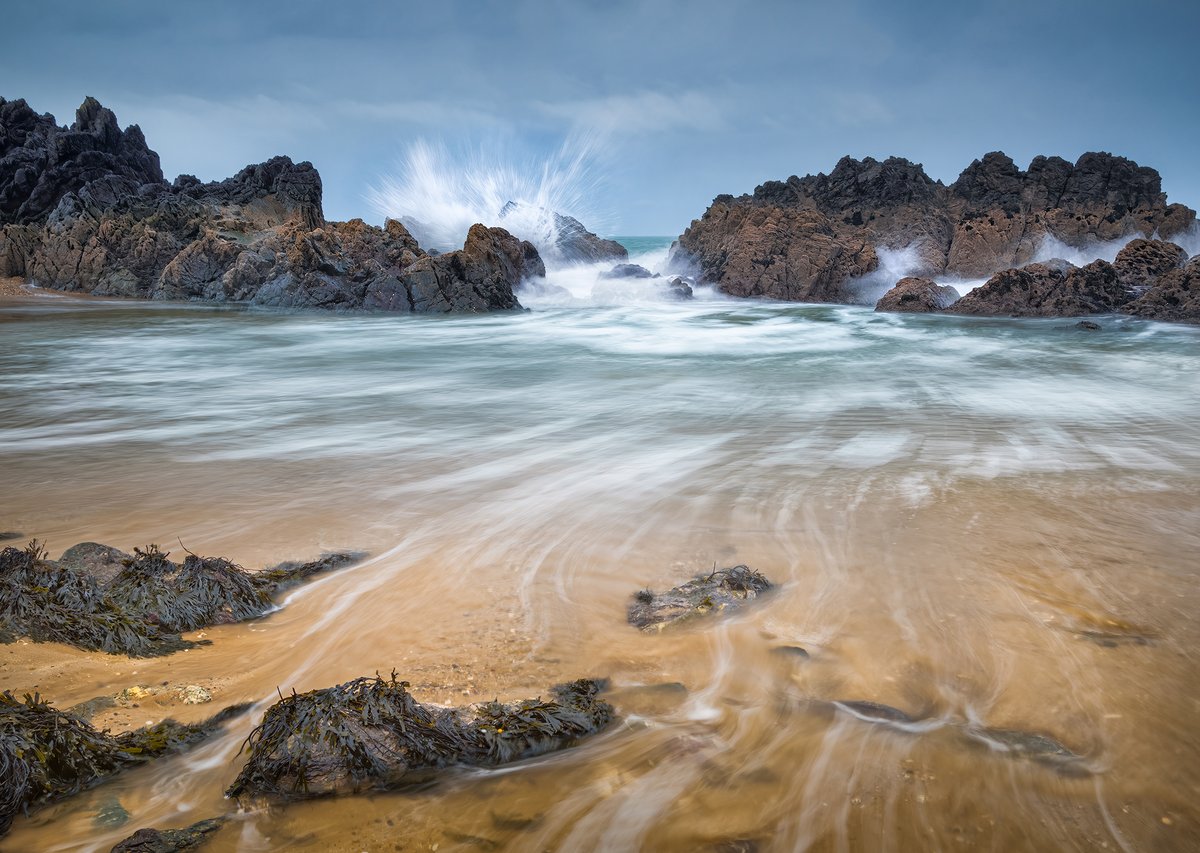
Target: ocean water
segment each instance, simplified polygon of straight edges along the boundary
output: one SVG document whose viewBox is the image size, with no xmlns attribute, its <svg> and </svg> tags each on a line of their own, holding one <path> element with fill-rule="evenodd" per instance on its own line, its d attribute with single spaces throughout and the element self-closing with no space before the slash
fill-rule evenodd
<svg viewBox="0 0 1200 853">
<path fill-rule="evenodd" d="M 735 301 L 703 288 L 687 303 L 664 298 L 661 279 L 613 281 L 586 267 L 551 271 L 545 286 L 519 294 L 528 311 L 484 316 L 335 315 L 39 296 L 0 305 L 0 527 L 44 540 L 54 556 L 80 540 L 223 555 L 251 568 L 343 547 L 369 550 L 369 560 L 297 590 L 267 619 L 205 631 L 213 645 L 159 659 L 133 661 L 54 646 L 0 646 L 0 684 L 17 692 L 37 689 L 63 707 L 134 685 L 206 685 L 214 703 L 185 707 L 167 691 L 101 721 L 118 729 L 166 717 L 198 719 L 229 703 L 253 701 L 255 710 L 197 751 L 154 763 L 16 823 L 1 850 L 102 850 L 140 826 L 177 826 L 228 813 L 210 849 L 815 850 L 1193 850 L 1200 846 L 1200 747 L 1194 733 L 1200 698 L 1200 328 L 1105 317 L 1089 332 L 1070 321 L 879 314 L 863 307 Z M 280 690 L 317 688 L 395 668 L 421 700 L 450 704 L 541 695 L 554 682 L 586 676 L 609 677 L 620 721 L 578 747 L 496 771 L 452 771 L 434 788 L 267 807 L 224 800 L 245 736 Z M 765 572 L 778 589 L 744 611 L 655 636 L 625 624 L 630 595 L 739 562 Z M 1067 768 L 970 737 L 985 728 L 1051 736 L 1080 757 Z M 906 727 L 871 722 L 834 703 L 864 700 L 897 707 L 920 721 Z M 669 239 L 621 237 L 638 263 L 663 271 Z M 133 817 L 124 827 L 97 826 L 96 815 L 114 797 Z M 772 651 L 801 645 L 808 658 Z"/>
</svg>

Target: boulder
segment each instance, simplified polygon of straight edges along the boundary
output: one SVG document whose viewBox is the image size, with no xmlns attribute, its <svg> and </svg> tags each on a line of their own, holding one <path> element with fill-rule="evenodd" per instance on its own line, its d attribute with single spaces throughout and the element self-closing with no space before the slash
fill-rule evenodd
<svg viewBox="0 0 1200 853">
<path fill-rule="evenodd" d="M 1200 255 L 1189 260 L 1183 268 L 1171 270 L 1159 278 L 1155 284 L 1141 296 L 1123 307 L 1122 311 L 1141 318 L 1169 322 L 1200 323 Z"/>
<path fill-rule="evenodd" d="M 160 830 L 151 828 L 143 828 L 119 842 L 111 849 L 110 853 L 183 853 L 198 848 L 207 841 L 208 837 L 220 829 L 225 822 L 225 818 L 212 818 L 197 822 L 185 828 Z"/>
<path fill-rule="evenodd" d="M 1157 282 L 1159 278 L 1173 270 L 1182 268 L 1187 261 L 1187 253 L 1179 245 L 1161 240 L 1135 239 L 1122 248 L 1114 260 L 1113 265 L 1122 284 L 1129 289 L 1142 292 Z"/>
<path fill-rule="evenodd" d="M 928 313 L 943 310 L 959 299 L 958 291 L 951 286 L 939 285 L 935 282 L 925 278 L 907 277 L 902 279 L 879 300 L 875 307 L 876 311 Z"/>
<path fill-rule="evenodd" d="M 610 269 L 600 273 L 600 278 L 604 279 L 635 278 L 652 278 L 654 275 L 651 271 L 640 265 L 631 263 L 616 264 Z"/>
<path fill-rule="evenodd" d="M 682 277 L 676 276 L 668 280 L 666 287 L 666 293 L 669 298 L 681 301 L 693 299 L 694 297 L 693 289 L 690 283 Z"/>
<path fill-rule="evenodd" d="M 946 309 L 952 313 L 988 316 L 1044 317 L 1075 316 L 1116 312 L 1132 299 L 1132 295 L 1121 283 L 1113 266 L 1104 261 L 1097 261 L 1078 269 L 1062 259 L 1002 271 Z"/>
</svg>

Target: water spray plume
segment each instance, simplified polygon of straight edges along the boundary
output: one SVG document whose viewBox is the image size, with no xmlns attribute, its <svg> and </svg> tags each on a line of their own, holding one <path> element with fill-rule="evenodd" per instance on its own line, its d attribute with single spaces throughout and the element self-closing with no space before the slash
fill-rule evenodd
<svg viewBox="0 0 1200 853">
<path fill-rule="evenodd" d="M 378 186 L 368 191 L 367 200 L 381 216 L 402 221 L 424 247 L 444 251 L 460 247 L 470 226 L 477 223 L 502 227 L 534 244 L 544 254 L 553 255 L 557 236 L 556 213 L 575 217 L 595 229 L 604 222 L 593 204 L 600 181 L 592 168 L 598 146 L 596 137 L 578 134 L 569 137 L 547 158 L 517 155 L 508 145 L 497 143 L 453 153 L 444 143 L 420 139 L 408 147 L 393 175 L 382 177 Z"/>
</svg>

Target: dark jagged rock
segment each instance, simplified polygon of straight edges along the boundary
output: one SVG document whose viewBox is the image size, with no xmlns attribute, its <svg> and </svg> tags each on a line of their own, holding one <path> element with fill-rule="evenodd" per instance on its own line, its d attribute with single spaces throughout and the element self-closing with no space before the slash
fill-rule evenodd
<svg viewBox="0 0 1200 853">
<path fill-rule="evenodd" d="M 563 748 L 609 724 L 613 708 L 597 697 L 603 684 L 586 679 L 552 688 L 550 701 L 535 699 L 508 705 L 492 702 L 461 709 L 424 705 L 407 693 L 407 683 L 392 677 L 361 678 L 330 688 L 290 695 L 271 707 L 247 740 L 248 760 L 226 795 L 239 798 L 271 796 L 290 799 L 395 787 L 425 780 L 433 772 L 454 765 L 492 766 Z"/>
<path fill-rule="evenodd" d="M 907 277 L 902 279 L 879 300 L 875 307 L 875 311 L 928 313 L 943 310 L 959 299 L 958 291 L 950 286 L 938 284 L 929 279 L 914 277 Z"/>
<path fill-rule="evenodd" d="M 652 272 L 641 265 L 630 263 L 616 264 L 610 269 L 601 273 L 600 278 L 606 279 L 629 278 L 633 278 L 637 279 L 654 277 Z"/>
<path fill-rule="evenodd" d="M 654 592 L 648 589 L 638 592 L 628 607 L 627 619 L 630 624 L 644 631 L 659 630 L 682 621 L 739 607 L 765 593 L 772 585 L 762 574 L 742 564 L 731 568 L 716 570 L 708 574 L 702 574 L 683 584 L 663 592 Z"/>
<path fill-rule="evenodd" d="M 1123 247 L 1114 260 L 1113 265 L 1122 284 L 1126 287 L 1139 293 L 1143 292 L 1157 282 L 1159 278 L 1174 270 L 1182 268 L 1188 260 L 1186 251 L 1174 243 L 1158 240 L 1135 239 Z"/>
<path fill-rule="evenodd" d="M 21 699 L 6 691 L 0 695 L 0 777 L 5 782 L 0 787 L 0 834 L 6 832 L 17 813 L 78 793 L 123 770 L 161 756 L 182 751 L 207 738 L 227 720 L 246 710 L 250 706 L 238 706 L 226 709 L 203 723 L 187 725 L 168 720 L 153 726 L 113 736 L 98 730 L 76 716 L 56 709 L 39 695 L 26 695 Z"/>
<path fill-rule="evenodd" d="M 693 289 L 690 283 L 682 277 L 676 276 L 670 279 L 667 283 L 666 290 L 667 295 L 672 298 L 680 301 L 687 300 L 694 298 L 694 294 Z"/>
<path fill-rule="evenodd" d="M 185 828 L 160 830 L 149 828 L 140 829 L 129 837 L 119 842 L 111 849 L 111 853 L 180 853 L 195 849 L 202 844 L 225 823 L 225 818 L 212 818 L 197 822 Z"/>
<path fill-rule="evenodd" d="M 56 129 L 50 116 L 37 117 L 20 101 L 0 105 L 0 231 L 0 276 L 24 276 L 41 287 L 106 296 L 251 303 L 270 306 L 346 310 L 427 311 L 491 311 L 520 307 L 513 292 L 525 276 L 545 275 L 535 248 L 498 229 L 473 229 L 463 250 L 429 258 L 400 222 L 388 222 L 383 229 L 358 221 L 326 222 L 322 211 L 322 180 L 311 164 L 279 157 L 245 168 L 228 180 L 206 184 L 184 175 L 168 186 L 136 126 L 120 133 L 111 112 L 88 99 L 73 130 Z"/>
<path fill-rule="evenodd" d="M 1195 226 L 1195 212 L 1180 204 L 1167 204 L 1157 171 L 1107 153 L 1087 153 L 1073 164 L 1059 158 L 1037 157 L 1024 172 L 1005 155 L 995 151 L 970 164 L 951 186 L 929 179 L 920 165 L 896 157 L 885 160 L 843 158 L 831 173 L 764 183 L 749 196 L 718 196 L 705 214 L 682 234 L 675 251 L 698 264 L 704 279 L 729 294 L 807 301 L 842 301 L 844 281 L 874 269 L 873 249 L 913 247 L 926 274 L 944 273 L 973 278 L 1028 264 L 1048 236 L 1075 247 L 1134 234 L 1174 236 Z"/>
<path fill-rule="evenodd" d="M 1083 320 L 1075 324 L 1075 328 L 1077 328 L 1086 331 L 1096 331 L 1102 328 L 1100 325 L 1094 322 Z"/>
<path fill-rule="evenodd" d="M 142 184 L 164 185 L 158 155 L 150 150 L 140 129 L 136 124 L 121 132 L 113 113 L 100 105 L 94 98 L 87 97 L 77 111 L 75 122 L 69 127 L 58 127 L 52 116 L 35 114 L 22 99 L 11 101 L 0 98 L 0 224 L 42 222 L 66 195 L 83 191 L 94 182 L 135 192 Z"/>
<path fill-rule="evenodd" d="M 602 238 L 590 231 L 578 220 L 571 216 L 515 202 L 509 200 L 499 212 L 500 219 L 520 217 L 532 218 L 533 222 L 530 227 L 543 239 L 539 242 L 551 257 L 567 263 L 596 263 L 608 260 L 625 260 L 629 252 L 617 241 Z"/>
<path fill-rule="evenodd" d="M 1064 260 L 1055 260 L 997 273 L 983 285 L 968 293 L 946 310 L 952 313 L 988 316 L 1049 317 L 1115 313 L 1133 298 L 1133 294 L 1121 283 L 1113 266 L 1105 261 L 1096 261 L 1078 269 Z"/>
<path fill-rule="evenodd" d="M 60 642 L 88 650 L 143 657 L 167 654 L 207 642 L 183 640 L 180 633 L 212 625 L 241 621 L 266 614 L 273 606 L 273 597 L 280 591 L 310 576 L 361 560 L 362 554 L 330 554 L 310 563 L 283 564 L 259 573 L 248 572 L 223 558 L 205 558 L 190 553 L 180 564 L 170 561 L 167 554 L 152 545 L 131 555 L 94 543 L 83 543 L 68 550 L 59 562 L 48 560 L 35 541 L 23 551 L 11 547 L 0 551 L 0 642 L 10 642 L 23 635 L 37 642 Z"/>
</svg>

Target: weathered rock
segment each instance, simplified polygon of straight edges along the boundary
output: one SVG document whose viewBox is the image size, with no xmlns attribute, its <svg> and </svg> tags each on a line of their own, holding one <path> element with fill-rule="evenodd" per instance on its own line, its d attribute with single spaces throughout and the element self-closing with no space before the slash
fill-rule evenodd
<svg viewBox="0 0 1200 853">
<path fill-rule="evenodd" d="M 180 853 L 195 849 L 202 844 L 225 823 L 225 818 L 213 818 L 197 822 L 185 828 L 161 830 L 145 828 L 139 830 L 129 837 L 119 842 L 111 849 L 111 853 Z"/>
<path fill-rule="evenodd" d="M 968 293 L 948 308 L 947 312 L 985 316 L 1048 317 L 1099 314 L 1116 312 L 1133 298 L 1133 294 L 1120 282 L 1113 266 L 1105 261 L 1096 261 L 1078 269 L 1061 259 L 997 273 L 983 285 Z"/>
<path fill-rule="evenodd" d="M 1182 269 L 1172 270 L 1159 278 L 1155 285 L 1138 298 L 1125 306 L 1122 311 L 1142 318 L 1169 322 L 1200 323 L 1200 256 L 1192 258 Z"/>
<path fill-rule="evenodd" d="M 1171 271 L 1182 268 L 1187 261 L 1187 254 L 1182 248 L 1173 243 L 1159 240 L 1135 239 L 1122 248 L 1115 258 L 1113 265 L 1120 281 L 1125 287 L 1140 293 L 1156 283 L 1159 278 Z"/>
<path fill-rule="evenodd" d="M 247 709 L 249 705 L 227 708 L 203 723 L 186 725 L 169 720 L 145 728 L 113 735 L 97 730 L 82 719 L 56 709 L 38 695 L 27 695 L 21 700 L 6 690 L 0 696 L 0 762 L 4 783 L 0 788 L 0 834 L 6 832 L 17 813 L 79 792 L 125 769 L 164 755 L 179 752 L 207 738 L 226 721 Z"/>
<path fill-rule="evenodd" d="M 280 157 L 249 166 L 225 181 L 205 183 L 184 175 L 168 186 L 136 126 L 121 134 L 111 113 L 89 99 L 81 109 L 78 130 L 55 129 L 52 118 L 34 116 L 22 102 L 0 103 L 0 183 L 0 275 L 25 276 L 42 287 L 108 296 L 252 303 L 261 305 L 339 310 L 440 311 L 488 311 L 520 307 L 512 291 L 524 277 L 545 274 L 535 248 L 493 228 L 469 238 L 463 251 L 446 253 L 434 264 L 400 222 L 388 222 L 383 229 L 362 222 L 330 223 L 323 218 L 321 177 L 311 165 Z M 65 139 L 70 142 L 67 160 L 59 154 Z M 32 172 L 26 161 L 42 165 Z"/>
<path fill-rule="evenodd" d="M 60 642 L 86 649 L 144 657 L 166 654 L 207 642 L 183 640 L 179 633 L 212 625 L 234 622 L 261 616 L 273 607 L 273 595 L 304 578 L 360 559 L 361 554 L 328 555 L 309 564 L 285 564 L 261 573 L 248 572 L 225 559 L 190 555 L 181 563 L 170 562 L 168 555 L 152 545 L 129 556 L 95 543 L 84 543 L 66 551 L 63 562 L 50 561 L 35 542 L 25 549 L 6 548 L 0 552 L 0 642 L 10 642 L 23 635 L 37 642 Z M 120 555 L 119 568 L 111 561 Z"/>
<path fill-rule="evenodd" d="M 841 285 L 851 277 L 865 275 L 879 264 L 873 246 L 864 239 L 839 239 L 829 219 L 818 211 L 771 206 L 717 199 L 699 222 L 693 223 L 678 240 L 676 252 L 684 252 L 698 263 L 704 277 L 728 295 L 811 302 L 832 302 L 846 298 Z"/>
<path fill-rule="evenodd" d="M 628 607 L 627 618 L 630 624 L 644 631 L 659 630 L 688 619 L 737 608 L 754 599 L 772 587 L 770 583 L 762 574 L 743 565 L 700 575 L 681 585 L 660 593 L 646 589 L 638 592 Z"/>
<path fill-rule="evenodd" d="M 552 688 L 550 701 L 535 699 L 509 705 L 492 702 L 461 709 L 424 705 L 407 693 L 407 683 L 392 677 L 361 678 L 337 686 L 286 697 L 269 708 L 262 722 L 247 739 L 248 760 L 229 790 L 227 796 L 299 798 L 399 786 L 420 781 L 435 771 L 453 765 L 496 765 L 563 748 L 609 724 L 613 708 L 597 697 L 602 685 L 586 679 Z"/>
<path fill-rule="evenodd" d="M 875 268 L 867 249 L 911 247 L 927 272 L 974 278 L 1030 263 L 1047 237 L 1075 247 L 1134 234 L 1174 236 L 1194 226 L 1195 212 L 1180 204 L 1167 204 L 1157 172 L 1112 154 L 1087 153 L 1073 164 L 1059 158 L 1038 157 L 1023 172 L 1003 153 L 993 152 L 970 164 L 953 184 L 946 186 L 927 177 L 920 165 L 896 157 L 885 160 L 843 158 L 831 173 L 764 183 L 750 196 L 718 196 L 705 214 L 681 235 L 676 251 L 698 264 L 704 279 L 731 294 L 811 301 L 843 300 L 840 288 L 846 279 Z"/>
<path fill-rule="evenodd" d="M 959 299 L 958 291 L 951 286 L 940 285 L 929 279 L 914 277 L 907 277 L 902 279 L 877 302 L 874 310 L 879 311 L 928 313 L 943 310 Z"/>
</svg>

